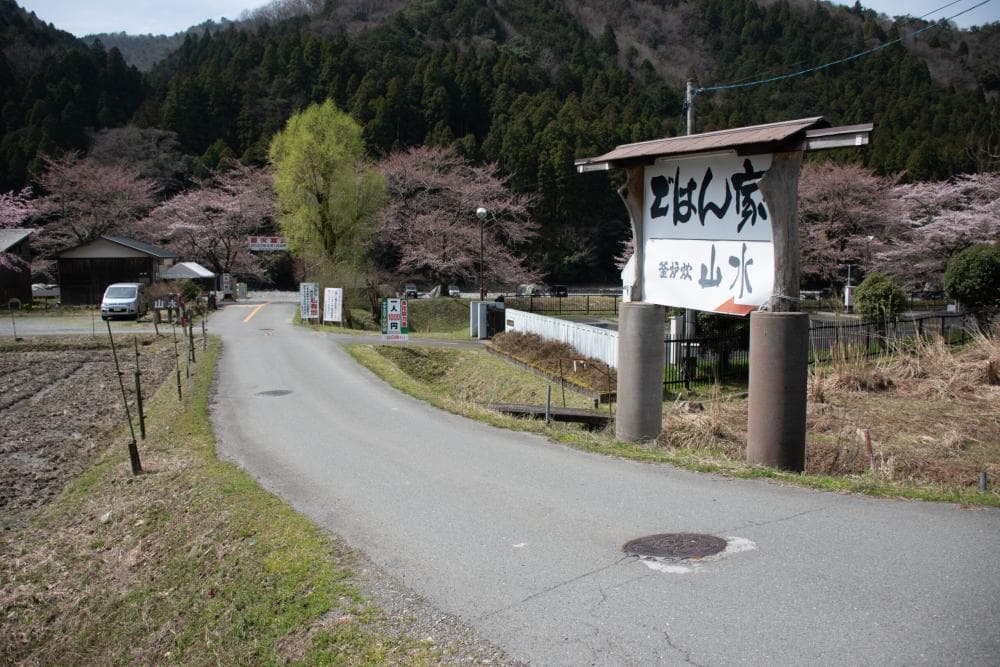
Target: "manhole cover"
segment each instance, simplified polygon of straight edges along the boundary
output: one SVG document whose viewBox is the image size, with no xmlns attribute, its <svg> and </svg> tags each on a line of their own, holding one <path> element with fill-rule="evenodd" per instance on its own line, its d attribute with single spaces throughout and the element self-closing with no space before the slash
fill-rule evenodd
<svg viewBox="0 0 1000 667">
<path fill-rule="evenodd" d="M 644 557 L 654 557 L 676 559 L 702 558 L 716 554 L 724 550 L 728 544 L 726 540 L 712 535 L 685 533 L 672 533 L 670 534 L 660 534 L 643 537 L 632 540 L 623 545 L 622 549 L 626 554 Z"/>
<path fill-rule="evenodd" d="M 277 389 L 275 390 L 270 390 L 258 392 L 256 395 L 261 396 L 283 396 L 291 394 L 293 392 L 290 390 Z"/>
</svg>

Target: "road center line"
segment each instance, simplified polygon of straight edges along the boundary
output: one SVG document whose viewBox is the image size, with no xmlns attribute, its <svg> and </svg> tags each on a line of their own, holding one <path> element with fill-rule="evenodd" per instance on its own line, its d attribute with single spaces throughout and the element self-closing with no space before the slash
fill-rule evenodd
<svg viewBox="0 0 1000 667">
<path fill-rule="evenodd" d="M 265 306 L 271 302 L 267 302 L 260 304 L 253 309 L 243 320 L 244 323 L 248 322 Z"/>
</svg>

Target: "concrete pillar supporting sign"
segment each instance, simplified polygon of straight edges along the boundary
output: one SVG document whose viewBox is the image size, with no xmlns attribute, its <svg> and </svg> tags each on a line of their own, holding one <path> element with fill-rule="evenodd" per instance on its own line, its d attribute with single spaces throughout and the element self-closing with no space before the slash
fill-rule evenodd
<svg viewBox="0 0 1000 667">
<path fill-rule="evenodd" d="M 619 317 L 619 354 L 617 374 L 617 411 L 615 423 L 615 435 L 618 440 L 626 442 L 648 441 L 657 438 L 662 430 L 662 407 L 663 373 L 665 359 L 664 336 L 664 320 L 665 310 L 663 306 L 649 303 L 621 303 Z"/>
<path fill-rule="evenodd" d="M 805 468 L 806 405 L 807 401 L 809 318 L 806 313 L 786 312 L 755 312 L 751 314 L 748 435 L 747 442 L 747 459 L 749 463 L 800 472 Z"/>
</svg>

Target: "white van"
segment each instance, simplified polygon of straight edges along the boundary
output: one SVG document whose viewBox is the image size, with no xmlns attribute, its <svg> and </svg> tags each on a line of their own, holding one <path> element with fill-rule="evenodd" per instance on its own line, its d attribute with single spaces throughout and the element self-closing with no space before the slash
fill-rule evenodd
<svg viewBox="0 0 1000 667">
<path fill-rule="evenodd" d="M 108 286 L 103 296 L 101 304 L 101 319 L 106 320 L 120 318 L 137 320 L 147 312 L 148 306 L 145 290 L 145 285 L 141 283 L 115 283 Z"/>
</svg>

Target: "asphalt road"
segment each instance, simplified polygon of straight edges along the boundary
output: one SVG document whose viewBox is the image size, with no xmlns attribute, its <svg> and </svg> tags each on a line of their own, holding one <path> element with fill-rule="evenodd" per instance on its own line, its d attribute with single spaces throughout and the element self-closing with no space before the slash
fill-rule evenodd
<svg viewBox="0 0 1000 667">
<path fill-rule="evenodd" d="M 588 454 L 533 436 L 494 428 L 434 409 L 394 390 L 352 361 L 335 337 L 291 326 L 294 302 L 228 308 L 212 315 L 209 328 L 225 340 L 212 413 L 221 451 L 317 523 L 342 536 L 443 611 L 457 615 L 512 656 L 538 665 L 923 664 L 997 664 L 1000 650 L 1000 511 L 962 509 L 954 505 L 882 500 L 806 490 L 762 481 L 741 481 Z M 729 539 L 730 551 L 699 563 L 665 564 L 624 556 L 620 546 L 635 537 L 666 532 L 708 533 Z"/>
</svg>

